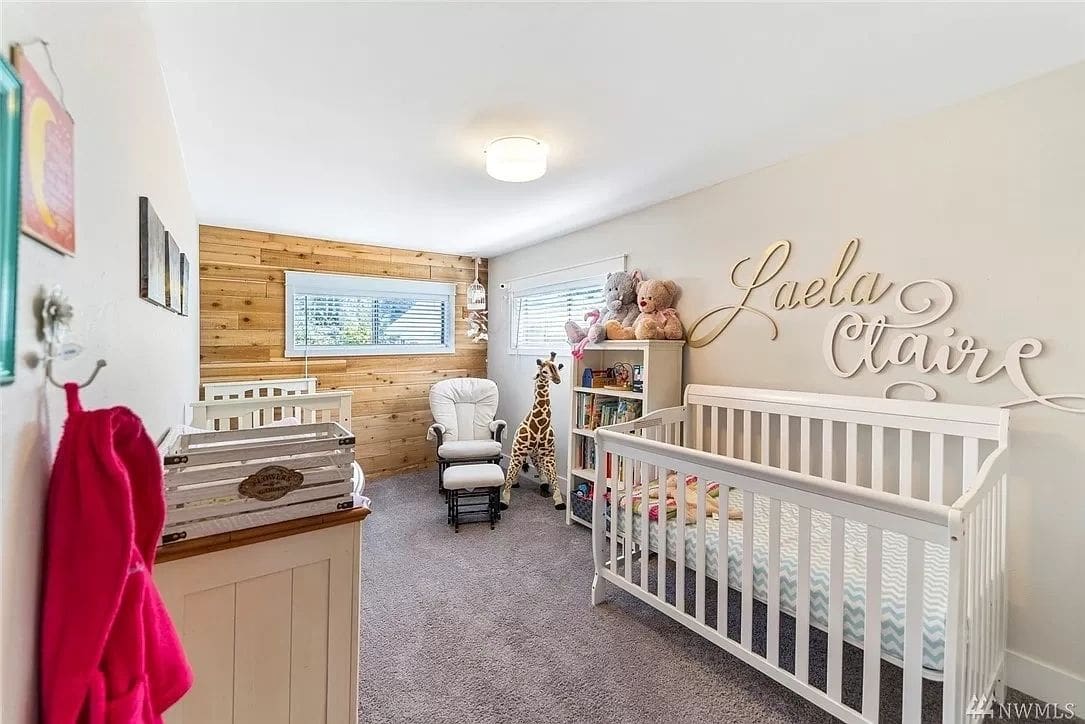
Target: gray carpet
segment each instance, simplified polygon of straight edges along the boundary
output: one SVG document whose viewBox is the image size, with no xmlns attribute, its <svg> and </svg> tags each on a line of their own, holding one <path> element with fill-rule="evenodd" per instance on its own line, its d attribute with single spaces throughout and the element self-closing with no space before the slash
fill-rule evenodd
<svg viewBox="0 0 1085 724">
<path fill-rule="evenodd" d="M 462 525 L 458 534 L 446 525 L 443 500 L 436 492 L 434 470 L 373 481 L 366 486 L 375 512 L 366 520 L 362 561 L 362 649 L 360 675 L 361 721 L 370 724 L 452 722 L 617 722 L 832 722 L 832 717 L 655 610 L 621 592 L 611 592 L 607 603 L 594 608 L 588 603 L 592 571 L 589 530 L 565 525 L 564 515 L 536 493 L 538 485 L 525 481 L 493 532 L 485 522 Z M 862 657 L 860 651 L 846 646 L 844 684 L 847 702 L 856 707 L 861 700 Z M 811 682 L 824 689 L 824 634 L 811 630 Z M 924 721 L 939 721 L 941 684 L 924 682 Z M 881 689 L 899 702 L 900 670 L 883 662 Z M 792 661 L 794 622 L 786 616 L 781 627 L 781 661 Z M 884 707 L 883 721 L 900 721 L 899 704 Z M 738 617 L 728 621 L 730 636 L 738 638 Z M 755 636 L 755 645 L 764 651 L 763 624 Z M 764 606 L 753 617 L 764 621 Z M 732 590 L 732 609 L 740 602 Z"/>
</svg>

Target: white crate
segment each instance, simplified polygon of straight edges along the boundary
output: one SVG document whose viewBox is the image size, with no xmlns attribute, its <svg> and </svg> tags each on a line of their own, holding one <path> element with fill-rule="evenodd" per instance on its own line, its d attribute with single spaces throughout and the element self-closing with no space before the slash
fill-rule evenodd
<svg viewBox="0 0 1085 724">
<path fill-rule="evenodd" d="M 285 426 L 182 434 L 172 441 L 164 455 L 165 475 L 166 523 L 162 538 L 164 544 L 351 508 L 353 504 L 353 465 L 355 457 L 355 438 L 349 430 L 334 421 Z"/>
</svg>

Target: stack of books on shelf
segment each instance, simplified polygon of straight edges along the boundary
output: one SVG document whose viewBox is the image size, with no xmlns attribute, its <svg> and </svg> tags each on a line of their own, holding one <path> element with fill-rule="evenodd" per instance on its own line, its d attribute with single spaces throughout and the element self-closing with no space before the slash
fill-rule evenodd
<svg viewBox="0 0 1085 724">
<path fill-rule="evenodd" d="M 614 399 L 594 394 L 577 393 L 576 424 L 579 429 L 593 430 L 599 427 L 628 422 L 636 419 L 641 416 L 642 406 L 641 402 L 637 400 Z"/>
<path fill-rule="evenodd" d="M 608 453 L 606 456 L 606 466 L 605 464 L 606 477 L 609 481 L 620 480 L 624 478 L 626 471 L 627 458 L 619 456 L 617 465 L 612 465 L 612 456 Z"/>
<path fill-rule="evenodd" d="M 584 439 L 579 447 L 576 462 L 576 467 L 583 469 L 594 469 L 595 465 L 595 444 L 593 439 Z"/>
</svg>

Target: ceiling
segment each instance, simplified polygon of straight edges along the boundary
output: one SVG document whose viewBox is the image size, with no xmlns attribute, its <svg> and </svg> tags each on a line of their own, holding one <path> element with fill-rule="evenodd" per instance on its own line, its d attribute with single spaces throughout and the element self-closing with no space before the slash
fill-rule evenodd
<svg viewBox="0 0 1085 724">
<path fill-rule="evenodd" d="M 206 223 L 427 250 L 490 256 L 561 234 L 721 181 L 854 134 L 925 112 L 1085 59 L 1085 4 L 742 4 L 192 3 L 148 3 L 199 219 Z M 510 134 L 536 135 L 551 146 L 550 172 L 528 184 L 501 183 L 484 174 L 482 149 L 489 139 Z"/>
</svg>

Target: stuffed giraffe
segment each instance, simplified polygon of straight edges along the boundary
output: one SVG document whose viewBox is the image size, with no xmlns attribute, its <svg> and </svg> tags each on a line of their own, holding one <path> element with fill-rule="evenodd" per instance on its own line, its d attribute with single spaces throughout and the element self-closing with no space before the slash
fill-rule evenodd
<svg viewBox="0 0 1085 724">
<path fill-rule="evenodd" d="M 549 361 L 537 360 L 538 372 L 535 376 L 534 401 L 528 414 L 517 428 L 513 438 L 509 464 L 501 496 L 501 508 L 507 508 L 511 498 L 511 489 L 526 459 L 530 457 L 543 480 L 540 490 L 541 495 L 551 494 L 556 509 L 563 510 L 565 506 L 557 479 L 555 435 L 551 424 L 552 419 L 549 388 L 550 384 L 560 384 L 559 370 L 563 368 L 563 364 L 555 364 L 556 353 L 551 351 Z"/>
</svg>

